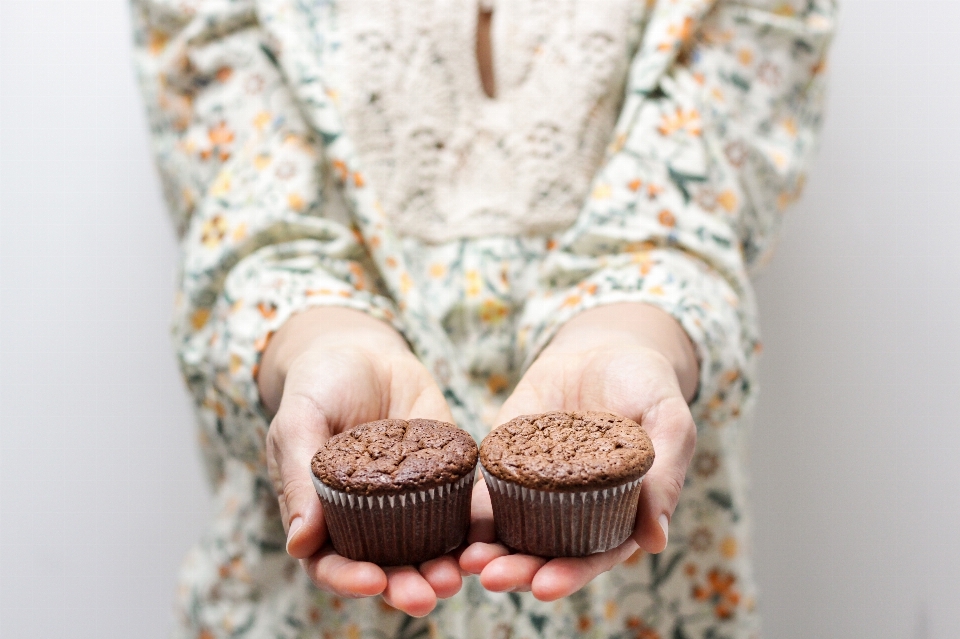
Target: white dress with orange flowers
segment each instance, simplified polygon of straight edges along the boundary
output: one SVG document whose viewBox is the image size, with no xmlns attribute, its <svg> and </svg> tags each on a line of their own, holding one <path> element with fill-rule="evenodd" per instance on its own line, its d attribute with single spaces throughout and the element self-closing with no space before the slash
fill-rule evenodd
<svg viewBox="0 0 960 639">
<path fill-rule="evenodd" d="M 134 0 L 138 67 L 149 110 L 155 153 L 183 249 L 175 329 L 180 364 L 196 403 L 202 445 L 215 495 L 216 516 L 182 566 L 177 637 L 547 637 L 742 638 L 756 635 L 739 418 L 755 397 L 756 317 L 747 271 L 767 256 L 785 208 L 798 196 L 820 124 L 826 51 L 835 26 L 835 0 L 496 0 L 492 38 L 497 98 L 483 95 L 474 53 L 478 5 L 472 0 Z M 342 600 L 316 590 L 285 551 L 283 530 L 265 464 L 265 420 L 255 384 L 257 363 L 271 333 L 298 311 L 321 304 L 353 307 L 391 323 L 404 334 L 444 390 L 458 423 L 480 440 L 522 372 L 564 322 L 586 308 L 622 301 L 650 303 L 672 314 L 690 335 L 700 359 L 699 395 L 691 407 L 698 425 L 698 445 L 664 554 L 634 557 L 561 602 L 543 603 L 526 594 L 486 592 L 474 578 L 424 620 L 413 620 L 375 600 Z"/>
</svg>

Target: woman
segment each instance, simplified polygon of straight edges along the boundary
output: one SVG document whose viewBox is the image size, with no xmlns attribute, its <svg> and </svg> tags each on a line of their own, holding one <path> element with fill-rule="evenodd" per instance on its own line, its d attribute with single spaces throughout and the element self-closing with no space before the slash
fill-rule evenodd
<svg viewBox="0 0 960 639">
<path fill-rule="evenodd" d="M 215 494 L 216 517 L 184 564 L 179 595 L 179 637 L 443 636 L 751 637 L 757 632 L 740 445 L 742 415 L 754 398 L 758 336 L 748 269 L 767 256 L 784 210 L 798 195 L 821 120 L 824 59 L 836 19 L 834 1 L 587 0 L 471 2 L 381 0 L 134 0 L 138 62 L 167 199 L 182 239 L 181 285 L 174 328 L 181 365 L 196 402 L 202 445 Z M 511 553 L 495 541 L 484 484 L 477 484 L 469 547 L 421 566 L 386 569 L 345 559 L 332 552 L 309 474 L 309 458 L 326 438 L 358 423 L 384 417 L 428 417 L 457 422 L 477 438 L 515 415 L 556 409 L 603 409 L 642 421 L 654 440 L 658 458 L 644 483 L 635 534 L 618 549 L 586 558 L 551 560 Z"/>
</svg>

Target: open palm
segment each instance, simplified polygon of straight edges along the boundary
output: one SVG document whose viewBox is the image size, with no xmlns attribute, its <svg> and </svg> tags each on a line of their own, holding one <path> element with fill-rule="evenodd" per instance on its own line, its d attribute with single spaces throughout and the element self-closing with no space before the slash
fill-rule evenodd
<svg viewBox="0 0 960 639">
<path fill-rule="evenodd" d="M 437 599 L 451 596 L 460 590 L 462 579 L 456 559 L 448 555 L 414 566 L 383 568 L 369 562 L 352 561 L 338 554 L 329 543 L 321 506 L 311 479 L 310 460 L 318 448 L 330 437 L 360 423 L 389 418 L 407 419 L 417 417 L 452 422 L 452 417 L 441 392 L 424 366 L 415 358 L 401 338 L 374 327 L 365 331 L 327 331 L 293 341 L 297 355 L 284 365 L 282 389 L 261 391 L 268 407 L 277 410 L 267 436 L 267 466 L 279 500 L 282 519 L 288 531 L 287 552 L 300 560 L 305 571 L 319 588 L 346 597 L 383 596 L 388 604 L 415 616 L 423 616 L 435 607 Z M 368 318 L 347 316 L 348 322 L 374 322 Z M 322 318 L 328 328 L 332 322 L 329 313 Z"/>
<path fill-rule="evenodd" d="M 635 530 L 631 537 L 616 549 L 582 558 L 559 558 L 551 560 L 512 552 L 503 545 L 496 543 L 489 497 L 482 481 L 476 487 L 474 497 L 474 524 L 471 530 L 470 545 L 461 556 L 460 565 L 466 571 L 478 574 L 484 587 L 496 591 L 531 591 L 540 600 L 553 600 L 573 593 L 598 575 L 626 559 L 639 548 L 651 552 L 661 552 L 667 543 L 667 522 L 676 505 L 696 440 L 696 429 L 673 366 L 661 352 L 640 342 L 600 337 L 596 339 L 566 339 L 548 347 L 531 366 L 498 414 L 497 423 L 501 424 L 519 415 L 558 410 L 571 411 L 606 411 L 628 417 L 643 425 L 653 441 L 656 458 L 642 485 Z"/>
</svg>

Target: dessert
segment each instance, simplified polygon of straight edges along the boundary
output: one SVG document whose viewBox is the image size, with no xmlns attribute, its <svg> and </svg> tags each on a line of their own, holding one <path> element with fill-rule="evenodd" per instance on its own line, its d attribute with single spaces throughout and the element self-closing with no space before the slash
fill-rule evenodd
<svg viewBox="0 0 960 639">
<path fill-rule="evenodd" d="M 653 464 L 654 452 L 651 440 L 641 426 L 630 419 L 604 412 L 550 412 L 542 414 L 520 416 L 496 428 L 483 441 L 480 447 L 481 468 L 491 496 L 497 535 L 505 545 L 521 552 L 545 557 L 582 556 L 611 549 L 624 542 L 633 531 L 642 477 Z"/>
<path fill-rule="evenodd" d="M 338 553 L 351 559 L 373 562 L 384 566 L 417 564 L 446 553 L 463 543 L 469 523 L 470 505 L 478 448 L 468 433 L 452 424 L 426 419 L 386 419 L 362 424 L 329 439 L 312 458 L 311 469 L 333 546 Z"/>
</svg>

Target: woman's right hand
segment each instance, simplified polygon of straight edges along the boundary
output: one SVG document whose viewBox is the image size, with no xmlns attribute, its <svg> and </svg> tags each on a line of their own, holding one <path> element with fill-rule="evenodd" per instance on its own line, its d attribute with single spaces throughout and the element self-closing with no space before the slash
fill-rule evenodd
<svg viewBox="0 0 960 639">
<path fill-rule="evenodd" d="M 298 560 L 317 587 L 340 596 L 353 598 L 381 595 L 388 604 L 413 616 L 424 616 L 434 608 L 438 598 L 450 597 L 460 590 L 462 580 L 457 560 L 448 555 L 414 566 L 382 568 L 373 563 L 353 561 L 337 554 L 329 543 L 321 505 L 311 479 L 310 460 L 318 448 L 330 437 L 360 423 L 387 418 L 425 418 L 454 422 L 442 393 L 429 373 L 410 350 L 403 338 L 390 326 L 357 310 L 324 306 L 295 315 L 273 336 L 263 356 L 258 382 L 262 403 L 273 417 L 267 436 L 267 460 L 270 477 L 277 495 L 287 538 L 287 552 Z"/>
</svg>

